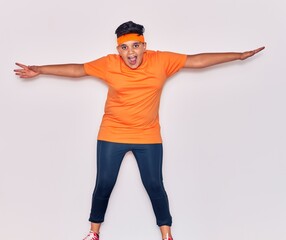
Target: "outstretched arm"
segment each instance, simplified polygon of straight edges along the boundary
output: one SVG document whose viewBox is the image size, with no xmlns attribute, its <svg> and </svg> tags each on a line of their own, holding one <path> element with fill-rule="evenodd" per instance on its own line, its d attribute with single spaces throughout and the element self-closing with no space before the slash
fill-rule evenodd
<svg viewBox="0 0 286 240">
<path fill-rule="evenodd" d="M 237 60 L 244 60 L 250 57 L 263 50 L 266 47 L 262 47 L 257 49 L 250 51 L 240 53 L 238 52 L 215 53 L 204 53 L 193 55 L 188 55 L 187 58 L 186 62 L 184 66 L 186 68 L 203 68 L 211 66 L 218 64 L 224 63 Z"/>
<path fill-rule="evenodd" d="M 27 66 L 23 64 L 17 63 L 15 64 L 20 67 L 20 69 L 16 69 L 14 70 L 15 74 L 19 76 L 21 78 L 31 78 L 37 76 L 41 74 L 52 75 L 68 77 L 82 77 L 87 75 L 84 69 L 83 64 L 68 64 L 54 65 L 34 66 Z"/>
</svg>

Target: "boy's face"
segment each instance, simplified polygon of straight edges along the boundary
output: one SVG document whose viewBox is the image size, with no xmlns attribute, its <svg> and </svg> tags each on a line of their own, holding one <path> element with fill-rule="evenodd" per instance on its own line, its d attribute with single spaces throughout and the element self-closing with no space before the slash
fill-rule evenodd
<svg viewBox="0 0 286 240">
<path fill-rule="evenodd" d="M 134 69 L 138 68 L 141 64 L 143 60 L 143 56 L 145 51 L 146 51 L 146 43 L 144 43 L 136 41 L 127 41 L 117 47 L 118 52 L 127 66 L 133 69 Z"/>
</svg>

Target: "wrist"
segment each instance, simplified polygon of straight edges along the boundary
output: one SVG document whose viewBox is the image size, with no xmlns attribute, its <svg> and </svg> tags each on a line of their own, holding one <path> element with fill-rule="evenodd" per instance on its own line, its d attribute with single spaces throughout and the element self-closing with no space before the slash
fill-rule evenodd
<svg viewBox="0 0 286 240">
<path fill-rule="evenodd" d="M 40 66 L 36 66 L 35 65 L 27 67 L 34 72 L 38 73 L 39 74 L 43 73 L 41 71 L 41 67 Z"/>
<path fill-rule="evenodd" d="M 243 55 L 243 53 L 239 53 L 239 57 L 238 60 L 244 60 Z"/>
</svg>

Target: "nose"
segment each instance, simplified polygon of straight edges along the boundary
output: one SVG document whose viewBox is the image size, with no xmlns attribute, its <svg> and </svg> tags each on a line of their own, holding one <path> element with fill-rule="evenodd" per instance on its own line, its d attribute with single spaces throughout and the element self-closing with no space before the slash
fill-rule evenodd
<svg viewBox="0 0 286 240">
<path fill-rule="evenodd" d="M 128 54 L 134 53 L 134 49 L 135 48 L 132 47 L 128 48 Z"/>
</svg>

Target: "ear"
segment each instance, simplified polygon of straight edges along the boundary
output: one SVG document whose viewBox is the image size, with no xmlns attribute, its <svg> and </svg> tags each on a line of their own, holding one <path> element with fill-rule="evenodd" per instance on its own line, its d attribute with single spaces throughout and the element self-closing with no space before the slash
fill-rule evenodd
<svg viewBox="0 0 286 240">
<path fill-rule="evenodd" d="M 119 55 L 121 56 L 122 52 L 122 50 L 120 46 L 117 46 L 116 48 Z"/>
<path fill-rule="evenodd" d="M 147 43 L 145 42 L 143 43 L 144 51 L 148 50 L 147 49 Z"/>
</svg>

